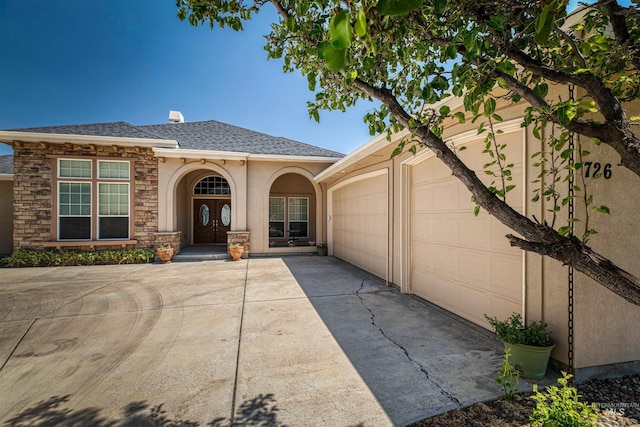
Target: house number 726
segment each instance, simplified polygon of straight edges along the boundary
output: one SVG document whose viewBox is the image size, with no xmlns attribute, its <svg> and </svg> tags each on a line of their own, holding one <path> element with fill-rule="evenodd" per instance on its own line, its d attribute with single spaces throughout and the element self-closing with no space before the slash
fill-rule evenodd
<svg viewBox="0 0 640 427">
<path fill-rule="evenodd" d="M 584 162 L 585 172 L 585 177 L 588 178 L 590 177 L 595 178 L 602 176 L 606 179 L 610 179 L 612 175 L 612 165 L 608 163 L 603 166 L 600 162 Z"/>
</svg>

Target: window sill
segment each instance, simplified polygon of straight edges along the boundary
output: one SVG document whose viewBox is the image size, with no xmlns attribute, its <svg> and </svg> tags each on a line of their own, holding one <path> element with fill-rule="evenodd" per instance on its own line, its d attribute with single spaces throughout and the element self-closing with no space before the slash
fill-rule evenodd
<svg viewBox="0 0 640 427">
<path fill-rule="evenodd" d="M 121 246 L 123 249 L 130 245 L 135 245 L 138 243 L 137 240 L 102 240 L 100 241 L 64 241 L 44 242 L 43 246 L 46 248 L 54 248 L 59 250 L 64 247 L 88 247 L 93 250 L 97 246 Z"/>
</svg>

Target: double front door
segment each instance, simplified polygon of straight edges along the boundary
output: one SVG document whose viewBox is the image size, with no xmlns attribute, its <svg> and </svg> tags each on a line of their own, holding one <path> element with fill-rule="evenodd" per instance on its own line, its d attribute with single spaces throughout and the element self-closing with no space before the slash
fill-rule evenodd
<svg viewBox="0 0 640 427">
<path fill-rule="evenodd" d="M 230 200 L 226 199 L 221 200 L 211 199 L 194 199 L 194 244 L 227 244 L 227 231 L 230 231 L 231 213 Z"/>
</svg>

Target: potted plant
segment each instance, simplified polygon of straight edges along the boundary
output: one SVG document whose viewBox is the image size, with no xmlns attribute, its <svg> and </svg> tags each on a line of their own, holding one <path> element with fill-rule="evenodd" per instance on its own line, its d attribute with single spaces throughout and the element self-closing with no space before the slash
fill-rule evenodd
<svg viewBox="0 0 640 427">
<path fill-rule="evenodd" d="M 551 352 L 556 345 L 551 338 L 551 334 L 547 329 L 547 324 L 542 322 L 530 322 L 527 326 L 523 321 L 521 315 L 517 313 L 513 313 L 508 319 L 504 320 L 488 317 L 485 313 L 485 317 L 492 327 L 500 340 L 504 343 L 505 349 L 510 351 L 512 364 L 520 371 L 524 377 L 535 379 L 541 379 L 545 376 Z"/>
<path fill-rule="evenodd" d="M 326 243 L 324 242 L 319 242 L 316 247 L 317 247 L 317 252 L 319 256 L 327 256 L 328 249 Z"/>
<path fill-rule="evenodd" d="M 173 257 L 175 252 L 174 248 L 167 244 L 165 244 L 157 248 L 156 253 L 158 257 L 163 264 L 167 264 L 171 262 L 172 257 Z"/>
<path fill-rule="evenodd" d="M 231 244 L 228 249 L 229 253 L 232 258 L 233 262 L 239 260 L 242 256 L 244 252 L 244 245 L 240 244 Z"/>
</svg>

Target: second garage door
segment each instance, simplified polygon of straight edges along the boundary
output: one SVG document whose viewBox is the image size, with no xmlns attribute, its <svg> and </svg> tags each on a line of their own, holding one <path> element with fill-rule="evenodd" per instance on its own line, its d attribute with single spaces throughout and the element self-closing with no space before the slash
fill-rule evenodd
<svg viewBox="0 0 640 427">
<path fill-rule="evenodd" d="M 487 326 L 484 314 L 503 318 L 514 312 L 522 312 L 522 251 L 511 247 L 505 237 L 510 231 L 483 210 L 477 217 L 473 214 L 474 205 L 470 200 L 470 193 L 437 158 L 431 156 L 412 166 L 410 170 L 410 284 L 412 293 L 419 296 L 480 325 Z M 509 201 L 518 211 L 522 206 L 522 131 L 500 135 L 501 139 L 508 143 L 507 158 L 514 163 L 513 174 L 517 187 L 509 193 Z M 482 153 L 483 141 L 471 141 L 464 152 L 463 160 L 480 174 L 486 158 Z"/>
</svg>

